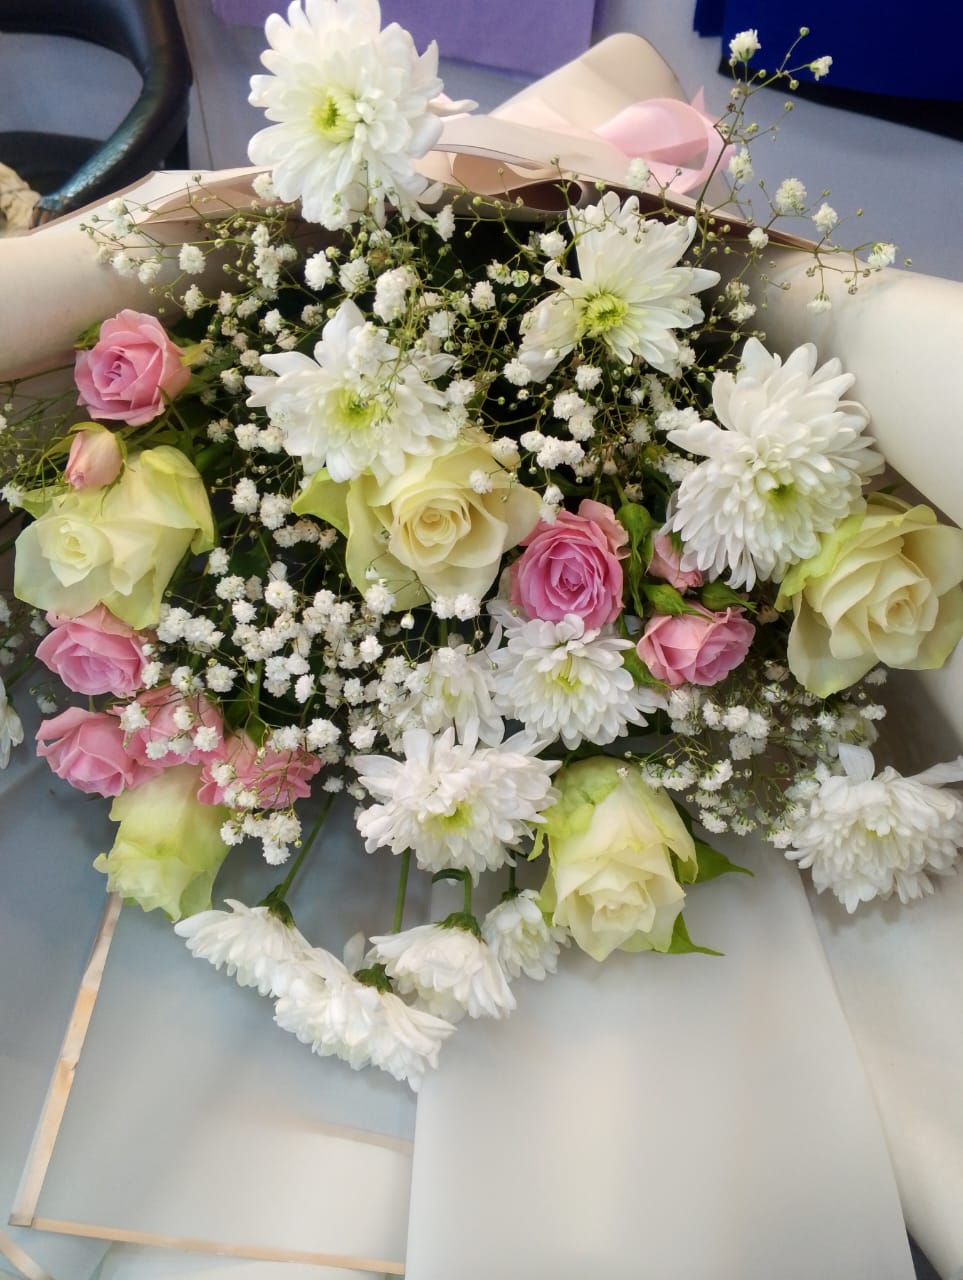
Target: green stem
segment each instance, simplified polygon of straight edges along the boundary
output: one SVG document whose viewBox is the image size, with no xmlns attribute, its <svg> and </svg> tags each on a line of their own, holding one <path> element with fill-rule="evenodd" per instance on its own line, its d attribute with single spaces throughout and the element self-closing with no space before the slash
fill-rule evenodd
<svg viewBox="0 0 963 1280">
<path fill-rule="evenodd" d="M 334 798 L 333 793 L 328 793 L 325 798 L 319 814 L 307 838 L 304 842 L 286 877 L 272 892 L 272 896 L 283 899 L 312 846 L 323 824 Z"/>
<path fill-rule="evenodd" d="M 407 848 L 401 856 L 401 863 L 399 875 L 399 883 L 396 898 L 395 912 L 392 927 L 392 933 L 400 933 L 403 917 L 411 856 L 411 850 Z"/>
<path fill-rule="evenodd" d="M 464 879 L 463 911 L 465 915 L 471 915 L 472 909 L 472 881 L 470 875 L 466 872 Z"/>
</svg>

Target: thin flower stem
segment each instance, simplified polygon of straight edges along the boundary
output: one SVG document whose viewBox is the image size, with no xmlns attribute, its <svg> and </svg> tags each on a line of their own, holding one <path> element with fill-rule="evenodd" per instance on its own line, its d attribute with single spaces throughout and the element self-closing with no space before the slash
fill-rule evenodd
<svg viewBox="0 0 963 1280">
<path fill-rule="evenodd" d="M 401 863 L 399 875 L 399 882 L 396 900 L 395 912 L 392 927 L 392 933 L 399 933 L 402 925 L 411 855 L 411 850 L 407 848 L 401 856 Z"/>
<path fill-rule="evenodd" d="M 472 909 L 472 881 L 470 875 L 466 872 L 464 878 L 464 888 L 463 909 L 464 915 L 471 915 Z"/>
<path fill-rule="evenodd" d="M 275 891 L 277 897 L 283 899 L 312 846 L 330 809 L 334 796 L 330 792 L 323 801 L 321 810 L 307 838 L 304 842 L 288 873 L 283 882 L 278 885 Z"/>
</svg>

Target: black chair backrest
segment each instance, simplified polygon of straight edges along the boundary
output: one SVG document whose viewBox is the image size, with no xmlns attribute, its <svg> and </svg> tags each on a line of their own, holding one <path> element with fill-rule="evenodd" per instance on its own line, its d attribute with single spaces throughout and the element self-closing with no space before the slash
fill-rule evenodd
<svg viewBox="0 0 963 1280">
<path fill-rule="evenodd" d="M 173 0 L 0 0 L 0 31 L 66 36 L 102 46 L 128 59 L 144 81 L 137 101 L 109 139 L 57 190 L 43 197 L 38 208 L 48 216 L 68 212 L 141 178 L 180 148 L 184 166 L 187 162 L 184 143 L 189 107 L 189 93 L 192 77 L 189 56 Z"/>
</svg>

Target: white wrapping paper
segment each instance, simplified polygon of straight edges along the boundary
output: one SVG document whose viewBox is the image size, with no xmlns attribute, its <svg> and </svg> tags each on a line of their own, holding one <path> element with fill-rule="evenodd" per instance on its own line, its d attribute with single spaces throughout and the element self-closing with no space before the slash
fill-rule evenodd
<svg viewBox="0 0 963 1280">
<path fill-rule="evenodd" d="M 517 982 L 518 1010 L 506 1024 L 478 1023 L 462 1028 L 446 1047 L 444 1068 L 426 1082 L 419 1100 L 408 1246 L 407 1280 L 483 1280 L 502 1275 L 552 1276 L 553 1280 L 635 1280 L 644 1273 L 665 1280 L 807 1280 L 816 1275 L 904 1280 L 913 1274 L 895 1190 L 878 1119 L 820 947 L 797 871 L 773 852 L 731 840 L 726 851 L 756 872 L 754 879 L 737 875 L 691 891 L 686 913 L 692 937 L 726 956 L 613 955 L 601 966 L 580 953 L 563 955 L 558 974 L 544 983 Z"/>
</svg>

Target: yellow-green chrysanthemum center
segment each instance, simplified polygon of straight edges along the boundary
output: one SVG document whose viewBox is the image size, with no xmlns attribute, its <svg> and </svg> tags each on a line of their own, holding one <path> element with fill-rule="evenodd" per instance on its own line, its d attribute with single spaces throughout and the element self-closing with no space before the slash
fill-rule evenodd
<svg viewBox="0 0 963 1280">
<path fill-rule="evenodd" d="M 435 819 L 437 825 L 450 832 L 467 829 L 474 823 L 474 814 L 471 804 L 466 801 L 461 801 L 456 806 L 453 812 L 448 815 L 441 815 Z"/>
<path fill-rule="evenodd" d="M 328 90 L 311 112 L 311 121 L 319 134 L 330 143 L 346 142 L 353 137 L 359 118 L 354 99 L 345 91 L 334 88 Z"/>
<path fill-rule="evenodd" d="M 338 416 L 343 427 L 353 431 L 363 431 L 368 429 L 379 415 L 380 405 L 376 399 L 365 397 L 350 389 L 345 388 L 338 397 Z"/>
<path fill-rule="evenodd" d="M 610 291 L 601 291 L 586 299 L 581 317 L 581 326 L 585 335 L 595 338 L 603 337 L 606 333 L 622 324 L 629 310 L 627 302 Z"/>
</svg>

